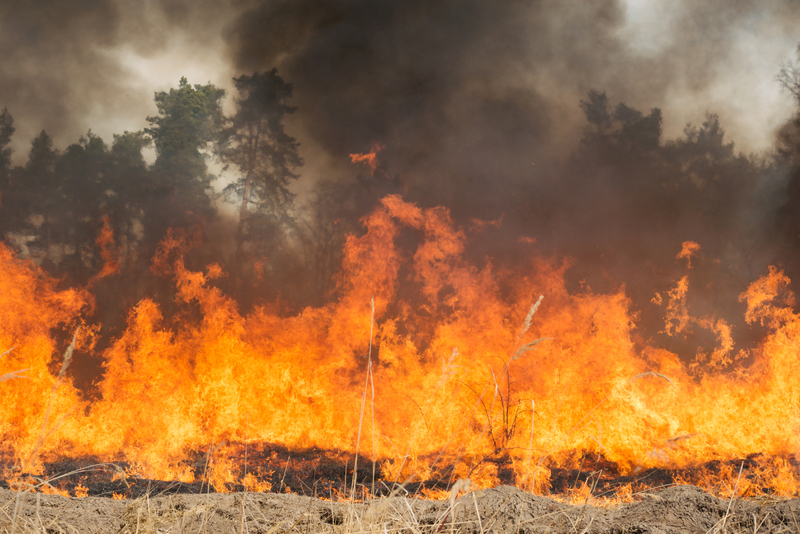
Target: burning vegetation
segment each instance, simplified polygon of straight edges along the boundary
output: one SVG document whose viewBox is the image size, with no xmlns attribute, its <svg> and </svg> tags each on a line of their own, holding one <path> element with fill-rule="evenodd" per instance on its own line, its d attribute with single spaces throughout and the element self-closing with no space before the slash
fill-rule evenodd
<svg viewBox="0 0 800 534">
<path fill-rule="evenodd" d="M 44 131 L 34 139 L 27 164 L 14 168 L 8 147 L 14 128 L 9 112 L 0 115 L 0 223 L 6 243 L 0 245 L 0 478 L 7 489 L 137 497 L 156 487 L 163 491 L 269 491 L 366 497 L 411 488 L 428 497 L 444 497 L 467 482 L 482 490 L 508 484 L 539 495 L 560 494 L 577 499 L 600 494 L 623 501 L 648 488 L 691 483 L 719 496 L 798 495 L 800 324 L 790 278 L 799 276 L 796 117 L 787 122 L 775 153 L 749 157 L 735 154 L 713 114 L 675 140 L 661 141 L 661 111 L 644 114 L 593 90 L 581 104 L 587 121 L 579 147 L 567 162 L 543 172 L 560 186 L 520 182 L 502 193 L 509 209 L 493 213 L 485 205 L 476 213 L 446 184 L 437 189 L 389 172 L 384 140 L 349 151 L 354 177 L 318 181 L 310 195 L 297 201 L 290 189 L 303 163 L 298 144 L 283 128 L 294 89 L 273 70 L 237 77 L 234 115 L 222 113 L 223 90 L 182 80 L 177 88 L 155 94 L 158 113 L 145 131 L 117 135 L 110 146 L 90 133 L 60 153 Z M 206 162 L 210 156 L 235 177 L 217 194 Z M 790 91 L 798 88 L 796 72 L 787 66 L 780 80 Z M 148 165 L 142 151 L 152 143 L 157 155 Z M 217 211 L 227 201 L 235 204 L 235 216 Z"/>
<path fill-rule="evenodd" d="M 610 477 L 625 477 L 622 492 L 665 480 L 693 483 L 725 495 L 733 473 L 746 464 L 739 493 L 796 495 L 797 361 L 800 327 L 787 277 L 775 267 L 742 291 L 746 322 L 762 325 L 768 332 L 752 354 L 734 353 L 728 326 L 720 319 L 692 317 L 686 307 L 687 277 L 680 279 L 661 301 L 667 315 L 666 332 L 676 335 L 693 324 L 716 333 L 719 346 L 688 363 L 666 349 L 635 342 L 632 303 L 624 293 L 567 292 L 563 276 L 569 264 L 533 258 L 522 272 L 500 272 L 492 265 L 476 266 L 462 259 L 467 237 L 444 208 L 421 208 L 389 195 L 362 221 L 365 231 L 346 240 L 336 300 L 289 315 L 261 305 L 246 313 L 214 283 L 227 274 L 214 262 L 199 271 L 188 268 L 185 257 L 199 237 L 172 231 L 159 243 L 151 268 L 173 283 L 175 311 L 169 317 L 153 298 L 142 298 L 129 312 L 125 329 L 99 349 L 101 325 L 89 321 L 96 303 L 90 289 L 65 289 L 29 261 L 19 259 L 5 245 L 1 250 L 3 374 L 3 456 L 6 482 L 14 488 L 66 460 L 91 459 L 128 488 L 140 478 L 207 484 L 219 491 L 241 488 L 313 491 L 314 475 L 303 481 L 297 468 L 323 472 L 332 465 L 352 462 L 340 475 L 368 494 L 414 479 L 433 492 L 466 478 L 483 488 L 507 482 L 540 494 L 607 484 Z M 103 370 L 90 399 L 66 373 L 74 353 L 99 353 Z M 55 357 L 64 341 L 57 332 L 75 332 L 62 362 Z M 285 478 L 293 455 L 295 460 L 288 484 Z"/>
</svg>

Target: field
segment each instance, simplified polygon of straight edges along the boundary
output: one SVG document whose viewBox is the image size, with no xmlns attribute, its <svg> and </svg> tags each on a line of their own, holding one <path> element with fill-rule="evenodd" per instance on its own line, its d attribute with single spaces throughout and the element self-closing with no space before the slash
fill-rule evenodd
<svg viewBox="0 0 800 534">
<path fill-rule="evenodd" d="M 588 498 L 584 503 L 568 504 L 552 498 L 536 496 L 506 485 L 491 489 L 469 492 L 440 501 L 432 501 L 401 495 L 364 502 L 332 501 L 292 494 L 252 493 L 147 496 L 132 500 L 116 500 L 100 497 L 75 498 L 0 490 L 0 533 L 39 533 L 215 533 L 376 533 L 503 532 L 524 533 L 647 533 L 800 532 L 796 518 L 800 515 L 800 499 L 722 500 L 691 486 L 677 486 L 633 496 L 634 502 L 611 506 Z"/>
</svg>

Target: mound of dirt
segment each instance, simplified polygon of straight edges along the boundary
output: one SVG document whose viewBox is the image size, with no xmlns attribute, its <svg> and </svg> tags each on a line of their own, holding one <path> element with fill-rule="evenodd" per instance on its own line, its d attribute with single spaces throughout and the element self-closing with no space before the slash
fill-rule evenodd
<svg viewBox="0 0 800 534">
<path fill-rule="evenodd" d="M 98 533 L 186 532 L 313 533 L 397 532 L 402 530 L 423 533 L 456 532 L 466 533 L 499 532 L 521 534 L 547 532 L 614 534 L 736 532 L 800 532 L 796 518 L 800 518 L 800 499 L 764 501 L 723 501 L 692 486 L 673 487 L 644 495 L 641 501 L 609 508 L 566 504 L 550 498 L 532 495 L 513 487 L 502 487 L 472 492 L 448 501 L 427 501 L 409 497 L 389 497 L 362 503 L 334 502 L 293 494 L 253 493 L 154 496 L 120 501 L 97 497 L 74 498 L 0 490 L 0 532 L 65 532 Z"/>
</svg>

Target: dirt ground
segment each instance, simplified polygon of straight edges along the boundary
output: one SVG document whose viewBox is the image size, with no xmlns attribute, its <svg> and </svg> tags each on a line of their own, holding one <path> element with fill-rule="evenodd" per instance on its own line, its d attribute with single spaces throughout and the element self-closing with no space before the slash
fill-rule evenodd
<svg viewBox="0 0 800 534">
<path fill-rule="evenodd" d="M 501 487 L 467 493 L 451 500 L 427 501 L 405 496 L 388 497 L 364 503 L 332 502 L 294 494 L 246 493 L 190 495 L 182 494 L 146 497 L 119 501 L 101 497 L 74 498 L 0 490 L 0 533 L 24 532 L 57 533 L 63 532 L 132 534 L 145 533 L 249 533 L 253 534 L 302 533 L 416 532 L 423 533 L 453 532 L 470 533 L 491 532 L 526 533 L 604 533 L 613 534 L 737 532 L 800 533 L 800 499 L 763 501 L 721 500 L 692 486 L 677 486 L 640 495 L 640 501 L 608 508 L 595 506 L 565 504 L 550 498 L 532 495 L 513 487 Z"/>
</svg>

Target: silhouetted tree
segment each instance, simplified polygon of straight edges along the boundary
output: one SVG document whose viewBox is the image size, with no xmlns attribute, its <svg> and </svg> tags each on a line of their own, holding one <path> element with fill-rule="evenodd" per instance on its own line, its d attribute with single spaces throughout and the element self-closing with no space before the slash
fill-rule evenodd
<svg viewBox="0 0 800 534">
<path fill-rule="evenodd" d="M 618 104 L 612 112 L 609 108 L 607 95 L 592 90 L 588 95 L 588 99 L 580 103 L 588 121 L 581 142 L 582 156 L 590 155 L 590 157 L 609 164 L 634 163 L 640 164 L 642 159 L 653 155 L 660 145 L 662 115 L 660 109 L 654 108 L 647 117 L 641 112 L 629 107 L 622 103 Z"/>
<path fill-rule="evenodd" d="M 776 79 L 783 89 L 791 93 L 797 106 L 793 115 L 778 131 L 776 162 L 781 176 L 785 177 L 785 186 L 781 192 L 782 202 L 776 216 L 776 228 L 784 242 L 780 248 L 780 256 L 789 276 L 796 282 L 800 275 L 800 266 L 797 259 L 800 254 L 800 65 L 800 46 L 798 46 L 796 60 L 783 65 Z"/>
<path fill-rule="evenodd" d="M 789 91 L 800 104 L 800 66 L 798 66 L 798 61 L 792 61 L 783 64 L 776 78 L 781 87 L 785 90 Z M 800 59 L 800 45 L 797 46 L 797 58 Z"/>
<path fill-rule="evenodd" d="M 9 145 L 15 129 L 13 125 L 14 121 L 11 115 L 5 107 L 0 114 L 0 176 L 5 176 L 11 167 L 11 163 L 12 149 Z"/>
<path fill-rule="evenodd" d="M 144 130 L 154 141 L 157 157 L 153 170 L 154 178 L 152 196 L 146 208 L 145 225 L 146 242 L 151 248 L 161 239 L 168 228 L 187 228 L 212 218 L 215 212 L 210 199 L 212 177 L 207 170 L 205 149 L 217 138 L 223 118 L 221 107 L 224 91 L 211 84 L 190 86 L 184 76 L 176 89 L 155 93 L 155 102 L 158 109 L 158 116 L 146 118 L 152 126 Z"/>
<path fill-rule="evenodd" d="M 240 205 L 233 260 L 229 265 L 232 286 L 229 290 L 237 294 L 245 305 L 251 303 L 256 286 L 261 297 L 276 298 L 282 291 L 291 292 L 297 284 L 297 254 L 291 236 L 296 230 L 296 221 L 292 213 L 293 194 L 289 190 L 290 183 L 298 178 L 294 170 L 303 163 L 298 153 L 298 142 L 284 131 L 284 118 L 296 110 L 287 104 L 292 94 L 292 85 L 284 82 L 273 68 L 267 72 L 259 72 L 234 78 L 237 94 L 235 101 L 235 114 L 228 118 L 219 138 L 218 153 L 224 163 L 238 171 L 238 177 L 223 191 L 227 198 Z"/>
<path fill-rule="evenodd" d="M 775 164 L 767 158 L 755 158 L 736 153 L 734 144 L 727 140 L 718 116 L 708 113 L 701 125 L 688 125 L 677 139 L 661 141 L 661 111 L 655 108 L 646 114 L 621 103 L 612 107 L 603 93 L 593 91 L 581 103 L 587 122 L 581 142 L 548 205 L 544 216 L 557 237 L 558 253 L 571 253 L 577 260 L 569 275 L 597 290 L 609 290 L 624 282 L 628 293 L 639 306 L 644 332 L 656 332 L 663 327 L 663 309 L 648 305 L 655 291 L 666 291 L 676 278 L 686 274 L 686 262 L 675 262 L 683 241 L 697 241 L 707 262 L 695 261 L 691 274 L 694 314 L 721 314 L 731 322 L 741 319 L 739 292 L 761 274 L 775 256 L 770 234 L 774 213 L 765 206 L 773 206 Z M 674 348 L 680 352 L 693 351 L 687 346 Z"/>
<path fill-rule="evenodd" d="M 224 160 L 236 166 L 240 172 L 241 177 L 227 188 L 242 196 L 240 216 L 244 221 L 248 210 L 248 202 L 253 202 L 254 211 L 263 211 L 279 218 L 286 210 L 293 197 L 287 186 L 299 176 L 292 171 L 302 165 L 296 140 L 285 132 L 283 121 L 286 115 L 293 113 L 297 109 L 287 105 L 292 93 L 292 85 L 283 81 L 273 68 L 270 72 L 255 73 L 233 79 L 240 96 L 236 98 L 236 113 L 230 119 L 230 125 L 225 131 L 225 140 L 221 153 Z"/>
<path fill-rule="evenodd" d="M 123 245 L 132 253 L 136 243 L 142 239 L 141 231 L 145 211 L 150 200 L 153 196 L 156 185 L 151 172 L 143 157 L 143 149 L 151 144 L 151 139 L 143 132 L 126 132 L 122 134 L 115 134 L 109 157 L 109 170 L 106 183 L 108 188 L 104 193 L 102 201 L 107 208 L 105 213 L 113 227 L 123 241 Z"/>
<path fill-rule="evenodd" d="M 320 305 L 330 298 L 336 282 L 335 277 L 340 270 L 343 250 L 348 234 L 358 234 L 364 230 L 359 221 L 374 209 L 380 200 L 389 194 L 403 194 L 404 184 L 400 177 L 380 173 L 376 175 L 360 173 L 337 180 L 325 179 L 317 181 L 303 206 L 298 235 L 303 257 L 306 283 L 303 289 L 310 304 Z"/>
<path fill-rule="evenodd" d="M 55 249 L 51 246 L 61 241 L 63 229 L 59 223 L 57 213 L 63 202 L 63 194 L 55 172 L 55 166 L 59 153 L 54 147 L 51 137 L 43 130 L 32 140 L 27 163 L 24 169 L 15 169 L 12 179 L 18 196 L 17 202 L 26 208 L 27 214 L 20 213 L 20 217 L 16 221 L 16 230 L 26 236 L 28 249 L 45 264 L 52 263 Z"/>
<path fill-rule="evenodd" d="M 10 185 L 9 178 L 11 167 L 11 163 L 12 149 L 9 145 L 14 132 L 13 119 L 11 115 L 5 107 L 0 115 L 0 237 L 4 234 L 10 226 L 11 222 L 11 216 L 8 203 L 14 199 L 9 190 Z"/>
<path fill-rule="evenodd" d="M 56 160 L 54 174 L 60 193 L 60 203 L 55 206 L 50 216 L 56 219 L 61 232 L 59 243 L 62 249 L 63 259 L 57 270 L 70 275 L 76 281 L 84 283 L 101 267 L 102 261 L 100 255 L 95 253 L 95 239 L 104 217 L 108 211 L 104 201 L 110 192 L 108 186 L 109 170 L 109 152 L 104 140 L 90 132 L 80 138 L 79 142 L 69 146 Z"/>
</svg>

